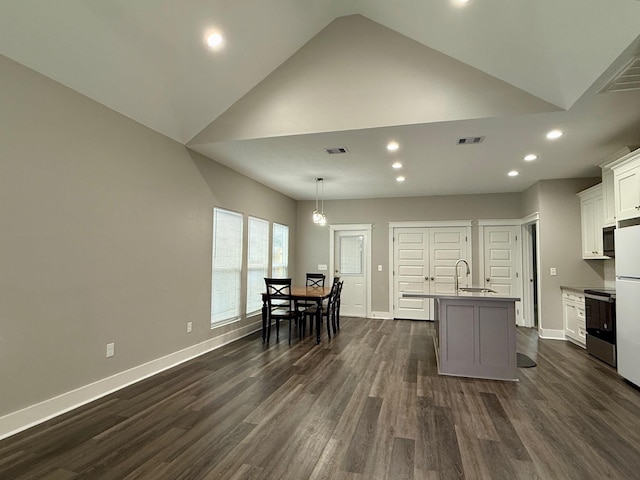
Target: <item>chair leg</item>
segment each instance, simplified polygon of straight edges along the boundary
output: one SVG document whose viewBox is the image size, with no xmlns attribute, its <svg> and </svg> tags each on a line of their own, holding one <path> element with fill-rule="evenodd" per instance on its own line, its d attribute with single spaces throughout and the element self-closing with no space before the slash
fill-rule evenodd
<svg viewBox="0 0 640 480">
<path fill-rule="evenodd" d="M 271 330 L 271 318 L 268 318 L 267 320 L 266 333 L 266 342 L 268 346 L 270 338 Z M 264 343 L 264 338 L 263 341 Z"/>
<path fill-rule="evenodd" d="M 327 330 L 328 338 L 331 339 L 331 329 L 330 314 L 331 313 L 327 312 Z"/>
<path fill-rule="evenodd" d="M 276 342 L 279 342 L 279 318 L 276 318 Z"/>
</svg>

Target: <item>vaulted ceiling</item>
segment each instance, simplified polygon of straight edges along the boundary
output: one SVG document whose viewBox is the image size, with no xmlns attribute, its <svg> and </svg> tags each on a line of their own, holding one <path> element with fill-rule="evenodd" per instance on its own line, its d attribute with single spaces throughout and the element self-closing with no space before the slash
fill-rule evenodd
<svg viewBox="0 0 640 480">
<path fill-rule="evenodd" d="M 325 198 L 349 198 L 521 191 L 541 179 L 597 175 L 597 163 L 623 146 L 640 144 L 640 90 L 598 93 L 640 50 L 640 0 L 473 0 L 463 8 L 453 0 L 154 0 L 3 0 L 0 4 L 0 53 L 5 55 L 213 159 L 296 199 L 314 198 L 314 177 L 324 177 Z M 214 30 L 224 34 L 224 47 L 214 51 L 206 47 L 204 37 Z M 555 127 L 566 135 L 550 143 L 544 134 Z M 461 137 L 483 137 L 478 145 L 457 145 Z M 348 154 L 327 155 L 326 147 L 346 147 Z M 401 145 L 398 151 L 390 154 L 384 146 L 393 139 Z M 523 162 L 527 153 L 538 154 L 538 161 Z M 396 172 L 390 166 L 400 160 L 404 167 Z M 506 177 L 509 170 L 519 170 L 520 176 Z M 407 181 L 395 182 L 400 173 Z"/>
</svg>

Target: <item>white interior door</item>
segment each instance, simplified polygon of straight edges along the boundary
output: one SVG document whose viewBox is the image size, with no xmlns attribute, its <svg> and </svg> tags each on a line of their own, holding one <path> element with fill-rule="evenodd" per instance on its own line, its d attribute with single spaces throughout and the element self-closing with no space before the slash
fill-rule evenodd
<svg viewBox="0 0 640 480">
<path fill-rule="evenodd" d="M 414 298 L 402 298 L 402 293 L 408 292 L 415 293 L 429 293 L 430 274 L 429 267 L 429 232 L 427 228 L 396 228 L 393 235 L 394 259 L 394 291 L 393 314 L 394 318 L 421 320 L 426 320 L 430 318 L 430 299 Z"/>
<path fill-rule="evenodd" d="M 501 294 L 508 296 L 520 296 L 521 289 L 520 284 L 521 280 L 520 269 L 520 248 L 518 237 L 520 230 L 520 226 L 484 226 L 483 230 L 484 260 L 484 276 L 483 280 L 484 286 L 492 289 Z M 522 307 L 521 302 L 516 302 L 516 322 L 519 326 L 522 322 Z"/>
<path fill-rule="evenodd" d="M 363 317 L 367 317 L 367 267 L 368 263 L 367 240 L 368 231 L 341 231 L 335 231 L 334 248 L 334 258 L 335 275 L 340 277 L 344 282 L 341 297 L 341 315 Z"/>
<path fill-rule="evenodd" d="M 467 229 L 464 227 L 434 227 L 430 229 L 430 255 L 431 275 L 434 279 L 431 283 L 431 293 L 442 294 L 450 294 L 454 293 L 454 284 L 455 264 L 458 259 L 464 259 L 472 266 L 472 259 L 468 256 L 467 239 Z M 466 276 L 466 269 L 459 268 L 461 278 L 460 285 L 465 286 L 471 283 L 471 276 Z"/>
</svg>

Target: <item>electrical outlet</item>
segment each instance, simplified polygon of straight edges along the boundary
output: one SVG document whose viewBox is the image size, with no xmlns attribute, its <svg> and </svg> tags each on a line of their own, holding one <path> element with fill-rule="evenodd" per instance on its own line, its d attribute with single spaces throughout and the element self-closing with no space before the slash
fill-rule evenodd
<svg viewBox="0 0 640 480">
<path fill-rule="evenodd" d="M 383 271 L 383 267 L 382 265 L 378 265 L 377 268 L 378 271 L 381 272 Z"/>
<path fill-rule="evenodd" d="M 187 333 L 191 333 L 192 331 L 192 322 L 187 322 L 187 324 L 186 329 Z"/>
<path fill-rule="evenodd" d="M 556 276 L 557 274 L 557 268 L 555 267 L 550 267 L 550 276 Z"/>
<path fill-rule="evenodd" d="M 115 353 L 115 344 L 113 343 L 108 343 L 106 347 L 106 358 L 113 357 Z"/>
</svg>

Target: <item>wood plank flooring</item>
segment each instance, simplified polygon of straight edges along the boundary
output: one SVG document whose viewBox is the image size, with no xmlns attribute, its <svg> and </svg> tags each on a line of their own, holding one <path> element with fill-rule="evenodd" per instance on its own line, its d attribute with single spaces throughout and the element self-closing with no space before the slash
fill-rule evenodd
<svg viewBox="0 0 640 480">
<path fill-rule="evenodd" d="M 613 369 L 586 354 L 584 350 L 563 341 L 538 340 L 536 332 L 518 328 L 518 349 L 538 362 L 538 367 L 518 370 L 520 382 L 503 382 L 438 376 L 432 340 L 434 326 L 427 322 L 343 318 L 341 333 L 317 347 L 312 336 L 288 345 L 286 336 L 278 343 L 264 346 L 259 335 L 250 336 L 0 442 L 0 480 L 138 479 L 312 480 L 439 479 L 640 479 L 640 392 L 622 380 Z"/>
</svg>

